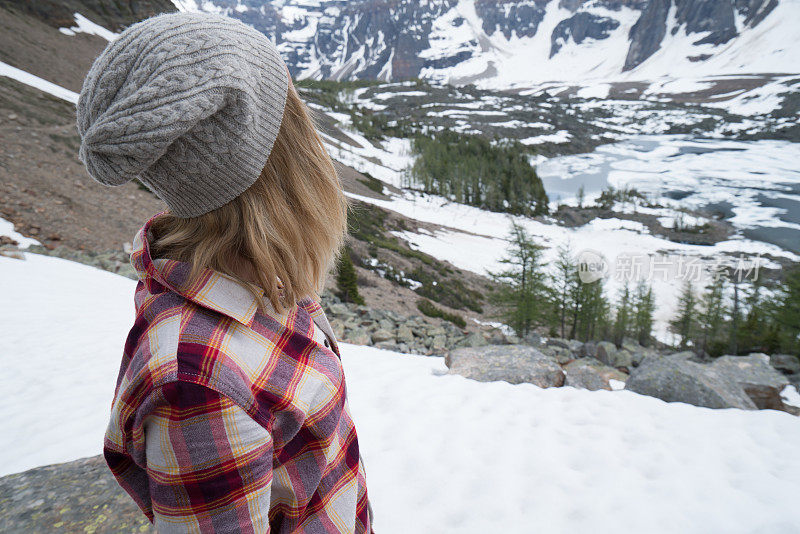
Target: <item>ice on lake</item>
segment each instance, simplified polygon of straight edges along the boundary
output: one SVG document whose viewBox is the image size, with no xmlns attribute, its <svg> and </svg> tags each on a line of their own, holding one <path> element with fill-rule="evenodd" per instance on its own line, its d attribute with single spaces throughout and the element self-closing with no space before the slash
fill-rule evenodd
<svg viewBox="0 0 800 534">
<path fill-rule="evenodd" d="M 554 158 L 538 164 L 537 169 L 551 200 L 573 200 L 582 185 L 587 199 L 595 197 L 608 186 L 618 188 L 633 188 L 668 206 L 705 211 L 727 219 L 748 238 L 773 244 L 800 254 L 800 144 L 774 140 L 742 141 L 691 138 L 683 136 L 642 136 L 623 142 L 600 146 L 592 153 Z"/>
</svg>

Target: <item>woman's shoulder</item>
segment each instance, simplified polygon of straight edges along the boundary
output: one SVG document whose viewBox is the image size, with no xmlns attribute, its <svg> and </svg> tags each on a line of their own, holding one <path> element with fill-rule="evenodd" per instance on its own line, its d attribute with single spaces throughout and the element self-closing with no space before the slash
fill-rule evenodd
<svg viewBox="0 0 800 534">
<path fill-rule="evenodd" d="M 165 293 L 142 306 L 134 330 L 139 338 L 128 340 L 134 355 L 130 362 L 149 376 L 142 380 L 155 389 L 171 382 L 182 381 L 204 386 L 228 397 L 248 412 L 273 414 L 276 406 L 295 413 L 295 417 L 304 418 L 317 406 L 326 404 L 342 393 L 343 369 L 334 348 L 318 343 L 313 334 L 320 320 L 315 306 L 305 303 L 283 315 L 265 315 L 257 312 L 249 323 L 236 319 L 216 309 L 211 309 L 175 294 Z M 266 416 L 261 423 L 266 425 L 268 421 Z"/>
</svg>

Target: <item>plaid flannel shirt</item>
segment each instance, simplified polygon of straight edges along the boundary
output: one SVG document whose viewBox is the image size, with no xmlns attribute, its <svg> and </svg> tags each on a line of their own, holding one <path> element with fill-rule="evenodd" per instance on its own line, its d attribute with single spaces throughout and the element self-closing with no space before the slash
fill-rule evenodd
<svg viewBox="0 0 800 534">
<path fill-rule="evenodd" d="M 160 532 L 327 533 L 369 533 L 372 529 L 364 473 L 355 430 L 346 401 L 344 377 L 336 342 L 322 308 L 314 300 L 306 299 L 284 315 L 259 313 L 254 297 L 243 285 L 220 273 L 207 269 L 193 285 L 188 282 L 189 265 L 175 260 L 149 257 L 148 234 L 150 219 L 137 234 L 130 260 L 141 277 L 135 292 L 136 319 L 127 339 L 104 443 L 104 456 L 113 474 Z M 330 338 L 330 349 L 314 340 L 318 327 Z"/>
</svg>

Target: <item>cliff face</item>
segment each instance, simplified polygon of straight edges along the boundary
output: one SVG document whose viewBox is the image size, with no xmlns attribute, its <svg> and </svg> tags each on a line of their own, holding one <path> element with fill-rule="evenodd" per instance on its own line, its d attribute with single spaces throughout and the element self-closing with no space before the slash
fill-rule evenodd
<svg viewBox="0 0 800 534">
<path fill-rule="evenodd" d="M 237 17 L 274 37 L 296 77 L 346 79 L 358 78 L 396 80 L 418 77 L 443 80 L 476 80 L 497 75 L 497 66 L 507 58 L 522 55 L 530 58 L 530 63 L 548 71 L 573 70 L 574 57 L 586 54 L 586 63 L 596 62 L 599 53 L 607 57 L 607 64 L 615 64 L 616 74 L 631 70 L 643 64 L 665 44 L 665 40 L 679 32 L 696 37 L 693 44 L 698 47 L 723 45 L 739 37 L 757 25 L 778 5 L 780 0 L 535 0 L 334 0 L 321 0 L 313 3 L 296 0 L 213 0 L 202 3 L 197 0 L 179 0 L 188 9 L 207 9 Z M 705 52 L 705 48 L 690 61 L 703 61 L 714 54 Z M 597 71 L 589 64 L 585 74 L 594 75 Z M 610 42 L 614 45 L 598 52 L 597 47 Z"/>
<path fill-rule="evenodd" d="M 114 32 L 148 16 L 177 9 L 205 10 L 237 17 L 275 39 L 294 77 L 304 78 L 401 80 L 418 77 L 459 84 L 494 79 L 492 87 L 518 86 L 526 68 L 555 77 L 530 81 L 569 80 L 617 76 L 642 66 L 674 37 L 687 36 L 691 44 L 683 61 L 702 63 L 744 38 L 785 0 L 425 0 L 247 0 L 0 0 L 0 9 L 37 19 L 52 28 L 73 26 L 76 11 Z M 661 65 L 654 76 L 671 75 L 673 65 Z M 784 27 L 792 24 L 791 17 L 785 17 Z M 788 32 L 785 42 L 789 42 L 795 33 Z M 525 59 L 524 64 L 517 65 L 514 60 Z"/>
</svg>

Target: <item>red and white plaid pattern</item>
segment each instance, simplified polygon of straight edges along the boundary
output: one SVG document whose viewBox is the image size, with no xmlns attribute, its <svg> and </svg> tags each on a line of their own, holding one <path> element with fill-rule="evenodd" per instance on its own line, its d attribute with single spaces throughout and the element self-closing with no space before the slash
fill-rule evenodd
<svg viewBox="0 0 800 534">
<path fill-rule="evenodd" d="M 167 532 L 320 533 L 370 533 L 371 524 L 363 463 L 360 458 L 356 432 L 347 406 L 344 376 L 335 339 L 320 304 L 307 298 L 284 315 L 260 313 L 251 293 L 231 277 L 206 269 L 195 283 L 188 283 L 189 265 L 171 259 L 151 259 L 148 244 L 149 220 L 136 236 L 131 261 L 141 277 L 135 293 L 136 319 L 127 339 L 104 444 L 104 456 L 115 477 L 162 534 Z M 315 330 L 320 327 L 331 341 L 331 349 L 314 341 Z"/>
</svg>

